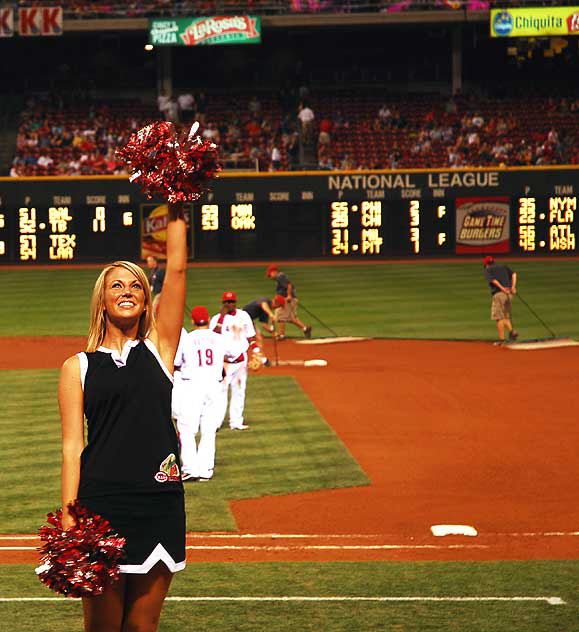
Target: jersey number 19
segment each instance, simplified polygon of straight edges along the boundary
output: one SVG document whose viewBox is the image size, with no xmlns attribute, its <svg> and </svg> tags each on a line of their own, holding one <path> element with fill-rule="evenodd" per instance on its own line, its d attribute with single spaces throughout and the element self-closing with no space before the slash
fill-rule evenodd
<svg viewBox="0 0 579 632">
<path fill-rule="evenodd" d="M 213 352 L 211 348 L 206 348 L 204 355 L 202 350 L 198 348 L 198 352 L 199 366 L 201 367 L 211 365 L 213 364 Z M 202 357 L 205 356 L 205 360 L 204 357 Z"/>
</svg>

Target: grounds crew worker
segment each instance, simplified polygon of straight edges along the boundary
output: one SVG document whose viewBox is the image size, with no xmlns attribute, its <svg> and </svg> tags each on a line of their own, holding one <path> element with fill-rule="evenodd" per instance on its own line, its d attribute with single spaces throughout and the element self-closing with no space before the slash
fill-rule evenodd
<svg viewBox="0 0 579 632">
<path fill-rule="evenodd" d="M 514 329 L 511 322 L 512 316 L 512 295 L 516 294 L 517 275 L 508 266 L 496 263 L 495 259 L 491 256 L 487 256 L 484 260 L 485 277 L 490 287 L 492 295 L 491 308 L 491 319 L 496 321 L 500 343 L 505 342 L 505 327 L 508 332 L 508 336 L 509 340 L 516 340 L 518 334 Z"/>
</svg>

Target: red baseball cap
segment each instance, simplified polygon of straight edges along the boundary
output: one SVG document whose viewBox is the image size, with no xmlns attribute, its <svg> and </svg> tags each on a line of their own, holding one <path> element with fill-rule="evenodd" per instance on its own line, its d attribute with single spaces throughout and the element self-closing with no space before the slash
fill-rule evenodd
<svg viewBox="0 0 579 632">
<path fill-rule="evenodd" d="M 489 265 L 495 262 L 495 261 L 494 257 L 490 256 L 486 256 L 484 259 L 484 266 Z"/>
<path fill-rule="evenodd" d="M 275 271 L 276 272 L 279 270 L 278 265 L 274 264 L 270 264 L 272 265 L 269 265 L 266 271 L 266 275 L 269 276 L 269 274 Z"/>
<path fill-rule="evenodd" d="M 285 296 L 277 295 L 272 299 L 272 304 L 275 306 L 284 306 L 286 302 Z"/>
<path fill-rule="evenodd" d="M 209 314 L 207 308 L 203 306 L 195 306 L 191 311 L 191 318 L 196 325 L 203 325 L 208 324 L 209 320 Z"/>
<path fill-rule="evenodd" d="M 236 293 L 231 291 L 227 291 L 223 293 L 222 298 L 222 302 L 228 301 L 232 301 L 236 302 L 237 300 Z"/>
</svg>

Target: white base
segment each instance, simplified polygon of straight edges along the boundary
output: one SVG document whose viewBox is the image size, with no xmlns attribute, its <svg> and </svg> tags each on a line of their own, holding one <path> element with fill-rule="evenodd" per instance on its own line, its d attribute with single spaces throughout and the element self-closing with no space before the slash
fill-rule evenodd
<svg viewBox="0 0 579 632">
<path fill-rule="evenodd" d="M 431 531 L 434 536 L 460 535 L 465 536 L 469 536 L 473 537 L 478 535 L 477 530 L 473 527 L 469 525 L 431 525 Z"/>
</svg>

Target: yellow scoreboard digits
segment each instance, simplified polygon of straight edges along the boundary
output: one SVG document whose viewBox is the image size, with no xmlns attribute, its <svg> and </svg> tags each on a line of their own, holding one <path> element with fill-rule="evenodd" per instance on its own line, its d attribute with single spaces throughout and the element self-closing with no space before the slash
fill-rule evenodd
<svg viewBox="0 0 579 632">
<path fill-rule="evenodd" d="M 331 207 L 331 225 L 332 229 L 347 228 L 349 224 L 349 219 L 348 215 L 349 211 L 348 202 L 332 202 Z"/>
<path fill-rule="evenodd" d="M 454 246 L 448 236 L 454 225 L 454 213 L 448 211 L 448 202 L 416 199 L 383 201 L 371 199 L 372 200 L 350 201 L 338 200 L 330 202 L 330 211 L 329 215 L 330 229 L 331 254 L 335 256 L 344 255 L 380 256 L 385 254 L 402 255 L 414 255 L 433 254 L 450 250 Z"/>
<path fill-rule="evenodd" d="M 446 215 L 446 205 L 438 205 L 436 215 L 438 220 L 442 220 Z M 446 232 L 437 232 L 437 240 L 436 242 L 438 246 L 443 246 L 446 242 L 446 236 L 447 238 Z"/>
<path fill-rule="evenodd" d="M 76 234 L 52 234 L 48 236 L 50 240 L 49 253 L 49 258 L 52 260 L 73 260 L 76 246 Z"/>
<path fill-rule="evenodd" d="M 217 231 L 219 228 L 219 224 L 218 205 L 214 204 L 203 204 L 201 207 L 201 231 Z"/>
<path fill-rule="evenodd" d="M 559 168 L 551 170 L 504 171 L 499 169 L 451 172 L 431 170 L 392 174 L 388 172 L 365 173 L 293 174 L 273 174 L 272 178 L 233 177 L 186 207 L 192 256 L 197 260 L 250 260 L 268 255 L 286 259 L 351 258 L 365 259 L 451 256 L 496 250 L 528 257 L 574 255 L 577 251 L 579 185 L 574 171 Z M 38 181 L 14 179 L 2 184 L 0 195 L 0 265 L 15 262 L 32 265 L 48 263 L 89 263 L 119 259 L 134 259 L 144 253 L 161 251 L 159 242 L 166 225 L 161 201 L 148 200 L 128 184 L 101 182 Z M 493 229 L 476 243 L 461 242 L 462 226 L 474 220 Z"/>
<path fill-rule="evenodd" d="M 370 227 L 374 227 L 378 228 L 382 226 L 382 206 L 380 201 L 363 201 L 361 204 L 361 225 L 366 228 Z"/>
<path fill-rule="evenodd" d="M 526 224 L 534 224 L 536 219 L 536 201 L 534 197 L 524 197 L 519 199 L 519 223 Z"/>
<path fill-rule="evenodd" d="M 48 222 L 50 225 L 52 233 L 66 233 L 68 230 L 68 223 L 72 220 L 72 216 L 70 215 L 68 207 L 49 207 L 48 212 Z"/>
<path fill-rule="evenodd" d="M 382 201 L 365 200 L 358 203 L 349 203 L 345 201 L 332 201 L 330 206 L 331 254 L 335 256 L 346 255 L 353 253 L 364 255 L 377 255 L 381 252 L 383 241 L 380 231 L 382 227 Z"/>
<path fill-rule="evenodd" d="M 76 244 L 76 234 L 69 234 L 69 222 L 73 219 L 67 206 L 64 207 L 49 207 L 48 212 L 48 219 L 52 232 L 49 236 L 49 249 L 48 254 L 50 260 L 74 260 Z M 95 213 L 102 213 L 103 231 L 104 233 L 104 207 L 96 207 Z M 93 231 L 94 227 L 94 219 L 93 224 Z"/>
<path fill-rule="evenodd" d="M 536 218 L 536 202 L 535 198 L 527 197 L 519 198 L 518 217 L 518 244 L 520 248 L 526 252 L 533 252 L 536 248 L 536 232 L 535 228 Z"/>
<path fill-rule="evenodd" d="M 255 230 L 256 227 L 255 222 L 255 216 L 253 213 L 253 204 L 231 204 L 231 228 L 234 230 Z"/>
<path fill-rule="evenodd" d="M 19 219 L 18 223 L 19 231 L 19 257 L 21 261 L 37 260 L 37 247 L 36 232 L 37 228 L 36 215 L 36 208 L 21 207 L 19 210 Z"/>
<path fill-rule="evenodd" d="M 92 222 L 92 228 L 93 232 L 106 232 L 106 208 L 103 206 L 96 206 L 95 211 L 94 218 Z"/>
<path fill-rule="evenodd" d="M 518 199 L 518 246 L 525 252 L 533 252 L 542 250 L 548 252 L 574 252 L 576 248 L 576 236 L 574 230 L 574 225 L 577 208 L 577 196 L 554 196 L 545 200 L 546 208 L 541 206 L 534 197 L 523 197 Z"/>
<path fill-rule="evenodd" d="M 37 225 L 36 222 L 36 209 L 34 208 L 21 207 L 19 210 L 19 229 L 21 234 L 35 234 Z"/>
<path fill-rule="evenodd" d="M 331 233 L 331 249 L 332 255 L 345 255 L 350 252 L 349 235 L 349 210 L 348 203 L 344 201 L 331 202 L 331 213 L 330 217 Z"/>
<path fill-rule="evenodd" d="M 362 254 L 380 254 L 383 242 L 383 238 L 380 236 L 377 228 L 373 228 L 369 229 L 363 229 L 361 232 L 362 250 Z"/>
<path fill-rule="evenodd" d="M 2 256 L 6 255 L 6 242 L 4 239 L 0 239 L 0 256 Z M 5 215 L 4 213 L 0 213 L 0 230 L 5 229 L 6 227 L 6 222 Z"/>
<path fill-rule="evenodd" d="M 414 254 L 420 253 L 420 201 L 411 199 L 409 209 L 410 237 L 410 241 L 413 245 Z"/>
<path fill-rule="evenodd" d="M 349 254 L 349 229 L 332 229 L 332 255 Z"/>
<path fill-rule="evenodd" d="M 123 202 L 109 206 L 97 199 L 85 203 L 76 206 L 71 203 L 71 195 L 53 195 L 50 203 L 43 206 L 37 206 L 25 200 L 26 205 L 18 207 L 8 216 L 4 208 L 0 209 L 0 255 L 11 257 L 21 262 L 63 262 L 108 260 L 112 258 L 133 258 L 136 239 L 127 238 L 130 234 L 135 236 L 140 224 L 134 222 L 135 212 Z M 4 226 L 14 232 L 11 240 L 6 239 L 2 230 Z M 12 242 L 15 247 L 14 252 L 10 252 Z M 98 199 L 105 196 L 93 196 Z"/>
<path fill-rule="evenodd" d="M 566 196 L 568 197 L 553 197 L 549 198 L 549 251 L 575 251 L 576 245 L 576 238 L 575 234 L 572 230 L 572 225 L 574 221 L 577 208 L 577 197 Z"/>
</svg>

